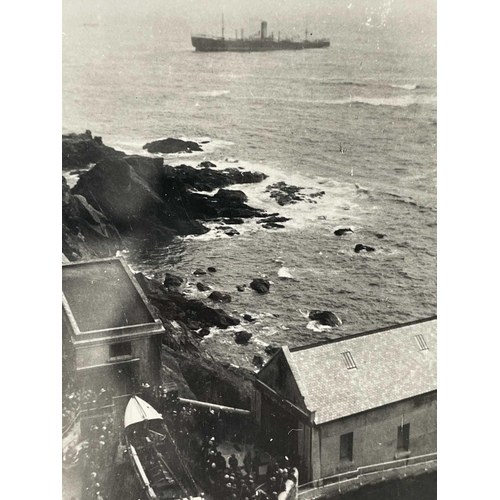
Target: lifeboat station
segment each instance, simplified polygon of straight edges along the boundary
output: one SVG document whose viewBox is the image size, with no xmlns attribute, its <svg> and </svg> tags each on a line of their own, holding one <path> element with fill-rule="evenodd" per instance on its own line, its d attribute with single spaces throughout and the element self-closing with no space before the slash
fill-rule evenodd
<svg viewBox="0 0 500 500">
<path fill-rule="evenodd" d="M 327 483 L 329 479 L 335 482 L 388 469 L 420 463 L 435 465 L 437 458 L 437 318 L 433 317 L 428 319 L 353 335 L 314 345 L 296 348 L 282 347 L 256 375 L 253 410 L 262 435 L 261 445 L 270 449 L 282 448 L 282 452 L 296 459 L 301 473 L 301 491 L 308 483 L 312 489 Z"/>
<path fill-rule="evenodd" d="M 340 492 L 392 478 L 396 479 L 437 469 L 437 317 L 347 336 L 316 344 L 292 348 L 283 345 L 254 376 L 250 408 L 236 408 L 185 398 L 175 383 L 162 376 L 161 353 L 165 330 L 128 265 L 120 257 L 74 263 L 62 262 L 63 383 L 66 387 L 65 404 L 69 409 L 63 422 L 63 458 L 70 470 L 82 455 L 92 469 L 80 489 L 98 500 L 106 477 L 118 477 L 117 482 L 108 486 L 109 491 L 138 488 L 137 497 L 156 500 L 198 497 L 204 489 L 208 499 L 225 498 L 230 487 L 256 493 L 260 484 L 276 500 L 333 498 Z M 123 482 L 115 472 L 127 463 L 136 471 Z M 77 392 L 79 404 L 73 404 L 71 399 Z M 233 424 L 239 432 L 228 432 Z"/>
</svg>

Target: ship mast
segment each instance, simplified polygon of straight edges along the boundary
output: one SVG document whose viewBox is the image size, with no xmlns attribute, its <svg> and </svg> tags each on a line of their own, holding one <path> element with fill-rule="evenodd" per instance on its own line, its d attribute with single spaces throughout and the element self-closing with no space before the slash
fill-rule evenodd
<svg viewBox="0 0 500 500">
<path fill-rule="evenodd" d="M 224 41 L 224 14 L 222 14 L 222 38 Z"/>
</svg>

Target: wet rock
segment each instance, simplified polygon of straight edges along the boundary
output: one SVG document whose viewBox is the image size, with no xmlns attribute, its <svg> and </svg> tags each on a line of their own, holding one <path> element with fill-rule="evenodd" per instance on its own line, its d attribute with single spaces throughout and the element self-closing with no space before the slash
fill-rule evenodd
<svg viewBox="0 0 500 500">
<path fill-rule="evenodd" d="M 318 321 L 321 325 L 325 325 L 334 327 L 341 326 L 342 322 L 338 316 L 332 312 L 328 311 L 312 310 L 309 314 L 309 318 L 314 321 Z"/>
<path fill-rule="evenodd" d="M 207 270 L 207 271 L 211 273 L 215 273 L 217 270 L 216 268 L 211 266 L 212 267 L 208 267 Z"/>
<path fill-rule="evenodd" d="M 262 227 L 266 229 L 274 229 L 285 228 L 285 226 L 281 224 L 275 223 L 267 223 L 262 225 Z"/>
<path fill-rule="evenodd" d="M 235 224 L 237 225 L 245 223 L 243 222 L 245 221 L 241 218 L 228 218 L 224 220 L 224 223 L 229 225 L 230 224 Z"/>
<path fill-rule="evenodd" d="M 279 346 L 275 346 L 270 344 L 271 345 L 267 345 L 264 350 L 266 354 L 272 356 L 277 353 L 280 349 L 280 347 Z"/>
<path fill-rule="evenodd" d="M 225 228 L 222 227 L 221 229 L 224 234 L 231 237 L 240 234 L 237 230 L 231 227 Z"/>
<path fill-rule="evenodd" d="M 229 315 L 221 309 L 215 309 L 208 306 L 200 300 L 189 299 L 185 296 L 177 291 L 167 290 L 159 281 L 147 278 L 141 273 L 136 273 L 135 276 L 151 303 L 158 311 L 159 317 L 165 325 L 172 320 L 185 324 L 190 330 L 197 330 L 201 328 L 214 326 L 225 329 L 230 326 L 235 326 L 240 324 L 240 320 Z"/>
<path fill-rule="evenodd" d="M 349 232 L 353 233 L 353 232 L 351 228 L 341 228 L 336 230 L 335 229 L 334 234 L 337 236 L 342 236 Z"/>
<path fill-rule="evenodd" d="M 257 221 L 257 223 L 262 224 L 269 223 L 267 224 L 273 223 L 277 223 L 286 222 L 292 219 L 286 217 L 280 216 L 270 216 Z"/>
<path fill-rule="evenodd" d="M 246 286 L 247 285 L 236 285 L 236 289 L 240 292 L 243 292 L 245 290 Z"/>
<path fill-rule="evenodd" d="M 231 301 L 231 297 L 229 294 L 217 291 L 214 291 L 207 297 L 211 300 L 215 302 L 224 303 L 230 303 Z"/>
<path fill-rule="evenodd" d="M 252 316 L 248 314 L 244 314 L 243 316 L 243 320 L 244 319 L 249 322 L 254 322 L 255 320 L 256 319 L 252 317 Z"/>
<path fill-rule="evenodd" d="M 201 162 L 199 165 L 200 168 L 217 168 L 217 165 L 209 161 L 203 161 L 205 162 Z"/>
<path fill-rule="evenodd" d="M 206 271 L 200 268 L 199 268 L 192 272 L 193 275 L 198 276 L 206 275 L 207 273 Z"/>
<path fill-rule="evenodd" d="M 381 233 L 375 233 L 375 236 L 380 239 L 386 238 L 385 237 L 386 235 Z"/>
<path fill-rule="evenodd" d="M 211 290 L 211 287 L 200 282 L 199 281 L 196 285 L 197 289 L 202 292 Z"/>
<path fill-rule="evenodd" d="M 264 360 L 262 356 L 255 354 L 252 361 L 253 365 L 259 368 L 263 366 L 264 364 Z"/>
<path fill-rule="evenodd" d="M 270 288 L 270 284 L 268 280 L 261 278 L 256 278 L 250 283 L 250 287 L 258 293 L 260 294 L 264 294 L 269 292 Z"/>
<path fill-rule="evenodd" d="M 243 191 L 237 190 L 219 189 L 217 193 L 214 196 L 215 199 L 225 200 L 224 201 L 227 206 L 236 205 L 234 206 L 239 206 L 248 201 L 248 197 Z"/>
<path fill-rule="evenodd" d="M 247 344 L 252 337 L 252 333 L 245 331 L 237 331 L 239 332 L 235 332 L 234 339 L 235 337 L 235 342 L 239 344 Z"/>
<path fill-rule="evenodd" d="M 201 147 L 198 143 L 191 141 L 185 141 L 178 139 L 168 138 L 164 139 L 153 141 L 144 145 L 143 148 L 144 149 L 151 153 L 162 153 L 166 154 L 182 152 L 202 151 Z"/>
<path fill-rule="evenodd" d="M 181 286 L 183 282 L 183 278 L 167 272 L 165 275 L 164 279 L 164 283 L 163 283 L 166 288 L 177 288 Z"/>
<path fill-rule="evenodd" d="M 206 327 L 205 327 L 203 328 L 202 328 L 196 332 L 198 336 L 203 337 L 204 337 L 210 334 L 210 329 Z"/>
<path fill-rule="evenodd" d="M 360 253 L 362 251 L 372 252 L 375 251 L 375 248 L 362 244 L 357 244 L 354 249 L 355 254 L 356 253 Z"/>
</svg>

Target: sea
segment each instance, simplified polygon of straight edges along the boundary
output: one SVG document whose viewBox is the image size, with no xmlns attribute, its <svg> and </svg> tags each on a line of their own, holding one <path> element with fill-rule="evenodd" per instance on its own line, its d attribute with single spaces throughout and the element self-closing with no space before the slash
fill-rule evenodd
<svg viewBox="0 0 500 500">
<path fill-rule="evenodd" d="M 75 23 L 63 31 L 63 133 L 91 131 L 102 138 L 105 144 L 129 153 L 148 154 L 141 146 L 152 140 L 171 137 L 202 141 L 203 152 L 163 155 L 166 165 L 196 165 L 208 159 L 220 169 L 230 167 L 263 172 L 269 176 L 263 183 L 230 187 L 246 192 L 249 205 L 291 218 L 282 229 L 265 229 L 253 219 L 235 227 L 240 234 L 229 238 L 212 224 L 208 234 L 178 238 L 174 243 L 139 253 L 121 252 L 133 270 L 161 278 L 167 270 L 186 279 L 183 290 L 188 296 L 208 301 L 208 292 L 199 292 L 195 285 L 199 281 L 232 296 L 230 304 L 217 305 L 242 320 L 239 326 L 225 330 L 215 328 L 201 341 L 217 359 L 252 369 L 254 354 L 267 358 L 264 349 L 268 344 L 298 346 L 429 317 L 437 313 L 436 236 L 437 227 L 436 152 L 437 113 L 436 36 L 433 23 L 403 17 L 377 25 L 361 19 L 327 33 L 332 46 L 322 49 L 252 53 L 196 53 L 191 45 L 189 31 L 180 29 L 174 33 L 161 30 L 157 23 Z M 303 194 L 325 193 L 287 206 L 279 206 L 266 187 L 280 181 L 303 188 Z M 308 319 L 310 310 L 332 310 L 342 321 L 341 327 L 326 327 Z M 239 293 L 235 286 L 249 283 L 259 276 L 271 281 L 270 293 L 261 296 L 249 288 Z M 233 333 L 242 329 L 254 334 L 248 346 L 236 344 Z M 218 271 L 199 277 L 192 274 L 195 269 L 213 266 Z M 359 243 L 373 247 L 376 251 L 355 253 L 353 248 Z M 333 232 L 341 227 L 353 230 L 340 237 Z M 242 315 L 249 314 L 255 321 L 247 322 Z"/>
</svg>

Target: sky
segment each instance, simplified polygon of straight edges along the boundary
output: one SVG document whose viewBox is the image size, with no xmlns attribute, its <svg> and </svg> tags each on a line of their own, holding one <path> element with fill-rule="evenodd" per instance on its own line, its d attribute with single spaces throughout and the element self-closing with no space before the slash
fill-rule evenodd
<svg viewBox="0 0 500 500">
<path fill-rule="evenodd" d="M 406 26 L 414 24 L 431 31 L 435 30 L 436 12 L 436 0 L 252 0 L 252 2 L 239 0 L 62 0 L 63 24 L 63 31 L 76 23 L 94 23 L 98 20 L 102 25 L 119 23 L 140 25 L 141 24 L 161 23 L 166 29 L 176 30 L 181 29 L 196 33 L 219 35 L 221 30 L 221 17 L 224 13 L 226 34 L 232 36 L 234 30 L 244 28 L 246 35 L 259 31 L 261 19 L 268 21 L 268 32 L 281 30 L 290 33 L 295 30 L 300 33 L 307 27 L 315 31 L 318 35 L 329 36 L 337 30 L 350 25 L 356 25 L 377 28 L 404 22 Z"/>
</svg>

